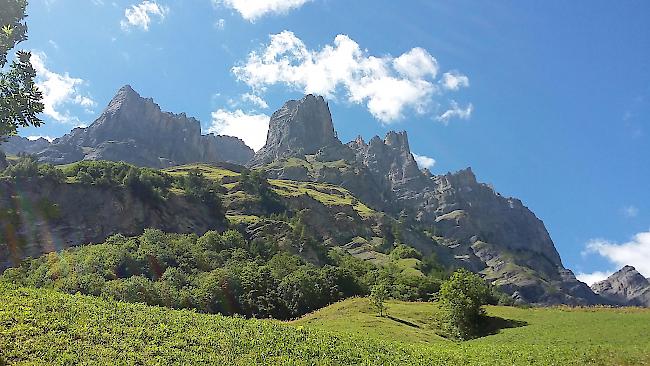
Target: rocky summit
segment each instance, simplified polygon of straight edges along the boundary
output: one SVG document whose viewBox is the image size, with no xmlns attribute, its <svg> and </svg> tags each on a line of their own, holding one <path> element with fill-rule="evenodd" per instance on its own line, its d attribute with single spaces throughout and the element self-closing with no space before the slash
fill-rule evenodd
<svg viewBox="0 0 650 366">
<path fill-rule="evenodd" d="M 613 274 L 605 280 L 592 285 L 593 291 L 603 297 L 619 305 L 638 306 L 650 307 L 650 281 L 644 277 L 632 266 L 625 266 L 620 270 Z"/>
<path fill-rule="evenodd" d="M 31 140 L 27 138 L 19 136 L 10 136 L 6 138 L 6 141 L 0 143 L 0 150 L 2 150 L 7 154 L 11 155 L 28 154 L 34 154 L 44 150 L 50 146 L 50 142 L 44 138 L 41 137 Z"/>
<path fill-rule="evenodd" d="M 543 223 L 519 199 L 501 196 L 491 186 L 479 182 L 470 168 L 456 172 L 437 176 L 426 170 L 420 170 L 411 152 L 406 132 L 389 132 L 383 139 L 377 136 L 366 142 L 360 137 L 346 144 L 340 142 L 333 128 L 331 113 L 323 98 L 309 95 L 298 101 L 290 101 L 272 115 L 266 144 L 248 164 L 253 167 L 265 169 L 270 177 L 335 184 L 344 187 L 375 209 L 388 213 L 413 230 L 427 233 L 426 237 L 413 235 L 409 244 L 422 250 L 435 252 L 451 266 L 463 266 L 480 273 L 519 302 L 539 304 L 594 304 L 604 301 L 586 285 L 577 280 L 572 272 L 564 267 L 557 251 Z"/>
<path fill-rule="evenodd" d="M 120 89 L 100 116 L 88 128 L 76 128 L 66 135 L 56 140 L 45 149 L 37 154 L 40 161 L 58 164 L 64 164 L 84 160 L 99 160 L 122 161 L 140 166 L 159 168 L 195 162 L 227 162 L 244 164 L 253 156 L 253 151 L 240 140 L 234 137 L 214 135 L 201 135 L 200 121 L 182 114 L 165 113 L 151 98 L 143 98 L 128 85 Z"/>
</svg>

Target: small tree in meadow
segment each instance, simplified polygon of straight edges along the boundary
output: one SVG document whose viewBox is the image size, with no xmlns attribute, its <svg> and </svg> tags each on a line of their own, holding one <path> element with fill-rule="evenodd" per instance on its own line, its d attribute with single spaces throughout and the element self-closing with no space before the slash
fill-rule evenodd
<svg viewBox="0 0 650 366">
<path fill-rule="evenodd" d="M 389 291 L 388 287 L 385 283 L 381 282 L 372 287 L 371 294 L 371 301 L 372 305 L 376 308 L 379 313 L 379 317 L 383 317 L 387 309 L 385 302 L 389 297 Z"/>
<path fill-rule="evenodd" d="M 438 299 L 444 314 L 444 320 L 443 325 L 446 330 L 452 337 L 465 340 L 474 337 L 479 334 L 482 317 L 485 313 L 483 306 L 489 300 L 490 294 L 490 290 L 483 279 L 479 276 L 465 269 L 460 269 L 455 272 L 447 281 L 442 284 L 438 297 Z"/>
</svg>

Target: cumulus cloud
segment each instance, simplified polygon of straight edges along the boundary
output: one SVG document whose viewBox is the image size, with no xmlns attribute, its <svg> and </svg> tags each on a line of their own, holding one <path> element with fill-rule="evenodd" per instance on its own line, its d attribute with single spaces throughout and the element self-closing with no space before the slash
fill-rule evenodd
<svg viewBox="0 0 650 366">
<path fill-rule="evenodd" d="M 257 95 L 249 93 L 246 93 L 242 95 L 242 101 L 250 103 L 257 107 L 262 109 L 266 109 L 269 107 L 266 101 Z"/>
<path fill-rule="evenodd" d="M 465 108 L 461 108 L 456 101 L 452 100 L 449 108 L 443 113 L 436 117 L 437 120 L 445 124 L 447 124 L 451 119 L 456 118 L 461 119 L 465 119 L 465 120 L 470 118 L 473 111 L 473 106 L 470 102 Z"/>
<path fill-rule="evenodd" d="M 418 165 L 421 169 L 427 168 L 428 169 L 432 168 L 435 164 L 436 163 L 435 159 L 434 159 L 430 157 L 413 153 L 414 158 Z"/>
<path fill-rule="evenodd" d="M 650 277 L 650 231 L 636 234 L 630 241 L 623 243 L 617 243 L 601 239 L 595 239 L 588 242 L 584 253 L 585 255 L 596 254 L 605 258 L 618 268 L 621 268 L 626 265 L 630 265 L 634 267 L 642 274 L 646 277 Z"/>
<path fill-rule="evenodd" d="M 213 3 L 218 6 L 222 4 L 225 6 L 235 10 L 245 19 L 252 22 L 268 14 L 284 14 L 291 10 L 299 8 L 311 0 L 213 0 Z"/>
<path fill-rule="evenodd" d="M 165 6 L 160 5 L 155 1 L 146 0 L 141 3 L 137 4 L 125 9 L 125 18 L 120 23 L 123 30 L 127 31 L 134 27 L 138 27 L 145 31 L 148 31 L 153 18 L 158 18 L 158 20 L 162 22 L 169 12 L 169 8 Z"/>
<path fill-rule="evenodd" d="M 414 48 L 397 57 L 387 55 L 379 57 L 370 55 L 347 35 L 337 35 L 332 45 L 325 45 L 321 50 L 311 50 L 293 33 L 288 30 L 270 36 L 270 43 L 260 51 L 251 52 L 245 62 L 231 69 L 239 81 L 243 81 L 254 90 L 263 92 L 269 85 L 284 84 L 307 93 L 319 94 L 335 100 L 340 94 L 351 103 L 364 104 L 372 115 L 383 123 L 390 123 L 403 117 L 404 112 L 410 109 L 421 115 L 427 112 L 434 101 L 434 96 L 441 94 L 443 90 L 438 85 L 435 79 L 438 72 L 438 64 L 435 58 L 422 48 Z M 445 122 L 454 117 L 469 118 L 471 111 L 471 105 L 469 110 L 458 110 L 447 113 L 443 118 Z"/>
<path fill-rule="evenodd" d="M 456 71 L 451 71 L 443 74 L 440 82 L 443 87 L 448 90 L 452 90 L 454 91 L 459 89 L 462 87 L 469 87 L 469 78 L 466 76 L 461 74 Z"/>
<path fill-rule="evenodd" d="M 580 281 L 585 283 L 590 286 L 594 284 L 595 283 L 602 281 L 606 279 L 611 275 L 613 274 L 613 272 L 609 272 L 595 271 L 597 272 L 589 273 L 583 273 L 581 272 L 576 275 L 576 278 Z"/>
<path fill-rule="evenodd" d="M 93 112 L 89 109 L 96 106 L 96 103 L 87 93 L 81 92 L 86 83 L 83 79 L 71 77 L 67 72 L 62 74 L 52 71 L 46 67 L 47 56 L 41 52 L 32 52 L 31 62 L 37 74 L 36 79 L 36 84 L 43 94 L 44 114 L 59 122 L 68 123 L 79 123 L 78 119 L 70 114 L 66 107 L 77 105 L 83 107 L 88 112 Z"/>
<path fill-rule="evenodd" d="M 244 141 L 248 146 L 257 151 L 263 147 L 266 141 L 269 124 L 270 116 L 263 114 L 246 113 L 240 109 L 233 111 L 220 109 L 212 113 L 212 125 L 208 131 L 214 133 L 238 137 Z"/>
</svg>

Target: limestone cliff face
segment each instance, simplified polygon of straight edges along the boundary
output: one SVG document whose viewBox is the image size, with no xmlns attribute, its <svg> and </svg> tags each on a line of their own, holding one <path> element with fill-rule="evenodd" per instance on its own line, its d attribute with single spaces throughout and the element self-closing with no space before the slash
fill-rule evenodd
<svg viewBox="0 0 650 366">
<path fill-rule="evenodd" d="M 50 146 L 50 142 L 44 138 L 39 138 L 32 140 L 19 136 L 8 136 L 4 142 L 0 142 L 0 150 L 2 150 L 7 154 L 14 155 L 18 155 L 22 153 L 27 154 L 34 154 L 44 150 Z"/>
<path fill-rule="evenodd" d="M 257 152 L 249 165 L 256 166 L 270 163 L 284 158 L 297 156 L 302 157 L 311 154 L 315 154 L 324 148 L 341 145 L 335 133 L 329 109 L 322 96 L 307 95 L 300 100 L 291 100 L 287 102 L 271 116 L 266 144 L 261 150 Z"/>
<path fill-rule="evenodd" d="M 440 247 L 429 249 L 450 260 L 451 266 L 464 266 L 480 273 L 521 302 L 543 304 L 595 304 L 603 301 L 590 288 L 576 279 L 572 272 L 564 268 L 559 255 L 543 223 L 519 199 L 503 197 L 487 184 L 479 183 L 470 168 L 454 173 L 436 176 L 419 169 L 410 150 L 407 132 L 389 132 L 384 139 L 375 136 L 367 143 L 360 137 L 345 145 L 340 143 L 333 129 L 332 118 L 323 98 L 310 95 L 299 101 L 289 101 L 272 116 L 266 146 L 257 153 L 250 165 L 266 168 L 272 177 L 333 183 L 343 186 L 376 209 L 397 217 L 413 227 L 431 228 Z M 427 241 L 419 240 L 414 234 L 412 244 L 422 250 Z"/>
<path fill-rule="evenodd" d="M 103 160 L 122 161 L 141 166 L 159 168 L 196 162 L 217 162 L 222 161 L 243 164 L 253 156 L 253 151 L 237 138 L 227 136 L 201 135 L 200 121 L 182 114 L 164 113 L 152 98 L 143 98 L 129 86 L 124 86 L 118 92 L 98 119 L 87 128 L 76 128 L 68 134 L 54 141 L 52 145 L 38 154 L 40 160 L 57 164 L 69 163 L 81 160 Z"/>
<path fill-rule="evenodd" d="M 650 280 L 644 278 L 633 266 L 626 266 L 605 280 L 592 285 L 593 291 L 603 297 L 621 305 L 650 307 Z"/>
<path fill-rule="evenodd" d="M 32 257 L 78 245 L 103 242 L 108 236 L 119 233 L 129 236 L 139 235 L 147 228 L 157 228 L 167 232 L 200 234 L 210 230 L 223 230 L 226 225 L 223 215 L 212 211 L 206 205 L 188 201 L 185 197 L 173 195 L 163 202 L 147 202 L 130 190 L 89 185 L 57 183 L 40 180 L 36 182 L 22 181 L 17 183 L 9 181 L 0 181 L 0 271 L 8 266 L 17 264 L 21 258 Z"/>
</svg>

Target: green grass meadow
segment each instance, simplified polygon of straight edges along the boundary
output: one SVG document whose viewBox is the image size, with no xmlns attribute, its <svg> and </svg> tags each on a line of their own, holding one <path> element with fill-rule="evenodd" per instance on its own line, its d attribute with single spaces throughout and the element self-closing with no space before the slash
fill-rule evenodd
<svg viewBox="0 0 650 366">
<path fill-rule="evenodd" d="M 331 365 L 650 365 L 650 311 L 637 309 L 593 309 L 488 307 L 488 313 L 496 324 L 511 326 L 496 330 L 494 334 L 463 343 L 452 342 L 437 335 L 435 326 L 436 306 L 430 303 L 388 302 L 388 317 L 378 318 L 367 299 L 351 299 L 338 303 L 292 322 L 235 318 L 110 301 L 79 295 L 68 295 L 48 290 L 27 289 L 0 283 L 0 365 Z"/>
</svg>

